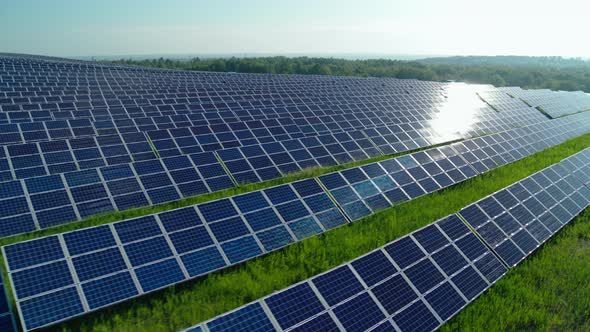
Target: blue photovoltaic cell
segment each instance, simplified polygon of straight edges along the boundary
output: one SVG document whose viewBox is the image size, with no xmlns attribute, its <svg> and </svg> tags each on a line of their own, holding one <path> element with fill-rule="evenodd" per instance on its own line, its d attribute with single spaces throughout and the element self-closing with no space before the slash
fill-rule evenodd
<svg viewBox="0 0 590 332">
<path fill-rule="evenodd" d="M 360 292 L 364 288 L 350 269 L 346 266 L 340 268 L 327 273 L 312 279 L 312 281 L 322 296 L 327 302 L 328 304 L 332 306 Z"/>
<path fill-rule="evenodd" d="M 67 262 L 63 261 L 56 262 L 16 272 L 12 274 L 13 283 L 17 297 L 21 299 L 29 297 L 66 286 L 72 283 L 73 281 Z M 51 278 L 46 278 L 46 276 L 51 276 Z"/>
<path fill-rule="evenodd" d="M 190 276 L 195 277 L 218 269 L 223 267 L 227 265 L 218 249 L 215 247 L 210 247 L 208 248 L 192 252 L 181 256 L 181 259 Z"/>
<path fill-rule="evenodd" d="M 164 227 L 166 231 L 171 232 L 183 229 L 190 227 L 199 225 L 202 223 L 194 208 L 192 207 L 188 207 L 186 208 L 178 209 L 158 214 L 158 216 Z"/>
<path fill-rule="evenodd" d="M 327 230 L 340 226 L 349 222 L 339 209 L 335 208 L 331 209 L 315 215 L 318 220 L 324 227 Z"/>
<path fill-rule="evenodd" d="M 385 247 L 385 249 L 389 255 L 390 255 L 400 268 L 404 268 L 419 260 L 421 258 L 425 256 L 425 255 L 417 245 L 409 237 L 405 237 Z"/>
<path fill-rule="evenodd" d="M 464 267 L 467 263 L 459 251 L 452 246 L 448 246 L 433 254 L 432 257 L 437 265 L 448 275 L 452 275 L 459 270 Z"/>
<path fill-rule="evenodd" d="M 57 236 L 52 236 L 33 240 L 19 243 L 9 246 L 3 247 L 8 267 L 12 270 L 16 270 L 43 263 L 58 260 L 65 257 L 60 244 L 59 240 Z"/>
<path fill-rule="evenodd" d="M 294 241 L 290 234 L 284 226 L 280 226 L 264 231 L 257 233 L 257 237 L 262 244 L 265 250 L 269 251 L 277 249 L 286 245 Z"/>
<path fill-rule="evenodd" d="M 33 194 L 48 191 L 55 190 L 64 188 L 63 181 L 59 175 L 51 175 L 47 176 L 32 178 L 25 180 L 26 187 L 29 194 Z"/>
<path fill-rule="evenodd" d="M 354 268 L 368 286 L 372 286 L 378 282 L 383 280 L 397 272 L 397 270 L 394 266 L 381 251 L 377 251 L 360 258 L 351 263 Z"/>
<path fill-rule="evenodd" d="M 272 204 L 278 204 L 290 201 L 297 199 L 297 196 L 293 190 L 289 185 L 284 185 L 270 188 L 264 190 L 264 192 L 270 200 Z"/>
<path fill-rule="evenodd" d="M 310 236 L 318 234 L 322 232 L 321 228 L 312 217 L 307 217 L 309 218 L 304 218 L 293 222 L 289 224 L 289 227 L 297 238 L 300 239 L 306 238 Z"/>
<path fill-rule="evenodd" d="M 454 289 L 450 283 L 446 282 L 435 289 L 425 296 L 426 301 L 430 304 L 434 311 L 438 314 L 441 319 L 445 321 L 451 317 L 463 307 L 466 303 L 458 292 Z"/>
<path fill-rule="evenodd" d="M 24 327 L 29 330 L 33 329 L 83 313 L 84 311 L 83 307 L 75 287 L 70 287 L 62 290 L 37 297 L 24 301 L 20 303 L 20 309 L 21 313 L 24 318 Z"/>
<path fill-rule="evenodd" d="M 138 266 L 168 257 L 172 256 L 172 252 L 165 238 L 162 236 L 150 239 L 125 245 L 125 252 L 132 266 Z"/>
<path fill-rule="evenodd" d="M 431 311 L 426 306 L 422 301 L 417 301 L 393 317 L 393 320 L 396 324 L 403 332 L 420 331 L 428 331 L 433 330 L 441 324 L 438 321 Z"/>
<path fill-rule="evenodd" d="M 450 242 L 445 238 L 445 236 L 433 225 L 422 229 L 414 233 L 414 237 L 427 252 L 431 253 L 441 248 Z"/>
<path fill-rule="evenodd" d="M 444 280 L 444 277 L 437 269 L 429 260 L 424 260 L 412 266 L 405 270 L 405 273 L 415 286 L 421 293 L 425 293 Z"/>
<path fill-rule="evenodd" d="M 456 275 L 451 279 L 454 283 L 468 300 L 472 300 L 479 294 L 484 291 L 487 287 L 486 281 L 479 276 L 473 267 L 469 266 Z"/>
<path fill-rule="evenodd" d="M 255 232 L 277 225 L 281 224 L 281 220 L 271 207 L 265 209 L 256 211 L 245 215 L 244 217 L 250 226 Z"/>
<path fill-rule="evenodd" d="M 346 205 L 343 208 L 346 213 L 351 220 L 357 220 L 371 214 L 371 210 L 361 201 L 357 201 Z"/>
<path fill-rule="evenodd" d="M 196 227 L 173 233 L 169 235 L 171 241 L 177 253 L 180 254 L 184 253 L 205 247 L 213 244 L 214 243 L 211 237 L 205 227 Z"/>
<path fill-rule="evenodd" d="M 227 241 L 250 233 L 246 225 L 243 220 L 239 217 L 234 217 L 229 219 L 224 220 L 210 224 L 209 227 L 217 240 L 221 242 Z"/>
<path fill-rule="evenodd" d="M 244 237 L 239 239 L 222 244 L 222 248 L 231 263 L 233 264 L 256 256 L 262 254 L 262 252 L 255 240 L 251 237 Z"/>
<path fill-rule="evenodd" d="M 219 220 L 233 216 L 237 214 L 237 212 L 229 199 L 224 199 L 198 205 L 198 207 L 207 222 L 211 222 Z"/>
<path fill-rule="evenodd" d="M 273 331 L 274 328 L 268 317 L 262 308 L 259 303 L 254 303 L 210 322 L 207 325 L 210 332 L 228 332 L 241 330 L 242 331 L 262 332 Z"/>
<path fill-rule="evenodd" d="M 109 226 L 100 226 L 98 227 L 92 228 L 66 233 L 63 236 L 70 255 L 76 255 L 96 250 L 98 249 L 110 247 L 117 244 Z"/>
<path fill-rule="evenodd" d="M 141 267 L 135 270 L 139 282 L 144 292 L 146 292 L 166 286 L 179 282 L 185 278 L 180 267 L 175 259 L 170 259 Z"/>
<path fill-rule="evenodd" d="M 138 294 L 130 274 L 127 272 L 123 272 L 100 279 L 88 282 L 82 285 L 82 289 L 90 307 L 91 308 L 98 308 L 133 296 Z"/>
<path fill-rule="evenodd" d="M 309 212 L 301 201 L 296 200 L 291 202 L 279 205 L 276 206 L 277 211 L 286 222 L 289 222 L 309 215 Z"/>
<path fill-rule="evenodd" d="M 376 324 L 385 318 L 384 315 L 368 293 L 362 293 L 362 294 L 334 308 L 334 313 L 347 331 L 364 331 Z"/>
<path fill-rule="evenodd" d="M 1 275 L 0 278 L 0 330 L 8 332 L 17 331 L 16 328 L 13 315 L 6 291 L 5 284 Z"/>
<path fill-rule="evenodd" d="M 400 275 L 396 275 L 375 287 L 373 293 L 384 308 L 390 315 L 395 313 L 408 304 L 415 300 L 418 296 L 407 281 Z"/>
<path fill-rule="evenodd" d="M 306 283 L 294 287 L 282 292 L 269 297 L 265 301 L 271 311 L 279 324 L 284 329 L 288 328 L 314 315 L 319 313 L 323 310 L 323 306 L 309 285 Z"/>
<path fill-rule="evenodd" d="M 122 243 L 130 242 L 149 237 L 155 236 L 161 234 L 161 230 L 153 216 L 146 216 L 121 222 L 115 224 L 115 229 L 119 238 Z"/>
<path fill-rule="evenodd" d="M 113 248 L 73 258 L 73 265 L 79 280 L 84 281 L 127 269 L 124 259 L 118 248 Z"/>
<path fill-rule="evenodd" d="M 246 213 L 270 206 L 260 191 L 254 192 L 242 195 L 236 196 L 232 198 L 242 213 Z"/>
</svg>

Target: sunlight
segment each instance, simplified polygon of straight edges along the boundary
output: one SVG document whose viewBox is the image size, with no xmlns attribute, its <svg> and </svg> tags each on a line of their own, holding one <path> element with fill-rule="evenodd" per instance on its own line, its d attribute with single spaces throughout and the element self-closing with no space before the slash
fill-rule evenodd
<svg viewBox="0 0 590 332">
<path fill-rule="evenodd" d="M 438 134 L 441 142 L 453 140 L 463 136 L 463 134 L 470 131 L 476 121 L 480 109 L 486 106 L 484 102 L 477 96 L 476 92 L 478 87 L 471 86 L 461 83 L 451 83 L 446 90 L 446 101 L 438 108 L 439 112 L 434 119 L 429 122 L 430 127 Z"/>
</svg>

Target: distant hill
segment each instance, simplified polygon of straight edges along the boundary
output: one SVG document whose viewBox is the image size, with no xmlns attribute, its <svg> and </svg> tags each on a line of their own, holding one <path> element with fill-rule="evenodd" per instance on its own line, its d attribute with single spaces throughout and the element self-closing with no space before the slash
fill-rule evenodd
<svg viewBox="0 0 590 332">
<path fill-rule="evenodd" d="M 191 58 L 182 60 L 165 58 L 137 60 L 131 58 L 111 61 L 116 63 L 159 68 L 205 71 L 255 73 L 331 75 L 373 77 L 389 77 L 437 81 L 445 81 L 449 80 L 488 84 L 499 86 L 519 86 L 525 88 L 561 90 L 590 92 L 590 64 L 589 60 L 554 57 L 494 56 L 460 56 L 431 58 L 407 61 L 402 60 L 376 59 L 354 60 L 338 58 L 314 57 L 293 57 L 278 56 L 272 57 Z"/>
<path fill-rule="evenodd" d="M 526 56 L 452 56 L 448 57 L 435 57 L 417 60 L 419 62 L 426 64 L 453 65 L 478 66 L 485 65 L 514 66 L 535 66 L 559 68 L 570 67 L 590 67 L 590 62 L 588 59 L 576 58 L 567 58 L 555 56 L 538 57 Z"/>
</svg>

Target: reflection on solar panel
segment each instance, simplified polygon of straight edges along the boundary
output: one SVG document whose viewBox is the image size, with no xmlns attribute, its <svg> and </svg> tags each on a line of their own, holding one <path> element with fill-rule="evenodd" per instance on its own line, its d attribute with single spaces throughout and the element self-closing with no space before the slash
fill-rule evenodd
<svg viewBox="0 0 590 332">
<path fill-rule="evenodd" d="M 451 215 L 436 222 L 343 265 L 206 322 L 189 330 L 200 331 L 206 327 L 209 331 L 236 331 L 245 329 L 251 331 L 339 331 L 339 327 L 347 331 L 363 331 L 375 328 L 394 331 L 394 327 L 402 331 L 426 331 L 436 329 L 504 275 L 507 270 L 488 248 L 470 231 L 456 215 Z"/>
<path fill-rule="evenodd" d="M 6 291 L 6 289 L 3 278 L 0 274 L 0 331 L 10 332 L 17 331 L 14 319 Z"/>
</svg>

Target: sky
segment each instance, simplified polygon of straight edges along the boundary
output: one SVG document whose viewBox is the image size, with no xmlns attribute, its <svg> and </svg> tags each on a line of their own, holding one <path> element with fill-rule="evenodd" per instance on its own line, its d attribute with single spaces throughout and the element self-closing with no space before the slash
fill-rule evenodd
<svg viewBox="0 0 590 332">
<path fill-rule="evenodd" d="M 74 0 L 0 0 L 0 51 L 58 56 L 101 56 L 157 54 L 307 54 L 446 55 L 556 55 L 570 57 L 590 57 L 590 44 L 587 40 L 589 2 L 581 0 L 538 1 L 524 0 L 227 0 L 101 0 L 94 1 Z"/>
</svg>

